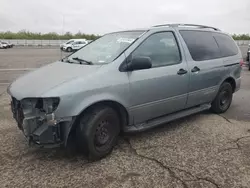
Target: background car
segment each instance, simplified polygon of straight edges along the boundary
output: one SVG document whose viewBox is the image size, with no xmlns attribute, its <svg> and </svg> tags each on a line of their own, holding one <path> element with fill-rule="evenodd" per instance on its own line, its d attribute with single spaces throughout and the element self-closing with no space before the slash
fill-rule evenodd
<svg viewBox="0 0 250 188">
<path fill-rule="evenodd" d="M 88 44 L 88 41 L 84 39 L 78 39 L 72 43 L 67 44 L 63 46 L 62 50 L 65 51 L 70 52 L 79 50 L 81 48 L 87 44 Z"/>
<path fill-rule="evenodd" d="M 60 49 L 62 50 L 66 49 L 63 47 L 68 47 L 75 42 L 80 41 L 85 41 L 89 42 L 85 39 L 71 39 L 66 42 L 60 45 Z"/>
<path fill-rule="evenodd" d="M 64 46 L 65 46 L 74 42 L 76 39 L 71 39 L 69 40 L 64 43 L 60 45 L 60 49 L 62 50 Z"/>
<path fill-rule="evenodd" d="M 5 49 L 8 48 L 8 45 L 2 42 L 0 42 L 0 47 L 1 49 Z"/>
<path fill-rule="evenodd" d="M 8 43 L 10 42 L 2 41 L 0 42 L 7 48 L 11 48 L 15 45 L 10 43 Z"/>
<path fill-rule="evenodd" d="M 249 45 L 247 52 L 247 56 L 246 61 L 248 62 L 248 66 L 249 68 L 248 68 L 250 72 L 250 44 Z"/>
</svg>

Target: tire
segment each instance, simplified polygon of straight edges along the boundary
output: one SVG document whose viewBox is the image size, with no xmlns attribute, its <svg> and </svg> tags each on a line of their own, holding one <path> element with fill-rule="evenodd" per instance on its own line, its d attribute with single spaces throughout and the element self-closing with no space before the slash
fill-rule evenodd
<svg viewBox="0 0 250 188">
<path fill-rule="evenodd" d="M 68 52 L 72 52 L 72 48 L 70 47 L 69 47 L 65 50 Z"/>
<path fill-rule="evenodd" d="M 226 112 L 231 105 L 233 94 L 233 90 L 231 84 L 227 82 L 224 82 L 221 86 L 218 93 L 216 97 L 212 103 L 211 109 L 213 112 L 218 114 Z"/>
<path fill-rule="evenodd" d="M 106 106 L 98 106 L 88 110 L 84 114 L 80 119 L 79 124 L 76 129 L 76 142 L 78 150 L 86 154 L 89 160 L 93 161 L 98 160 L 106 156 L 111 153 L 117 141 L 120 130 L 120 120 L 117 113 L 111 108 Z"/>
</svg>

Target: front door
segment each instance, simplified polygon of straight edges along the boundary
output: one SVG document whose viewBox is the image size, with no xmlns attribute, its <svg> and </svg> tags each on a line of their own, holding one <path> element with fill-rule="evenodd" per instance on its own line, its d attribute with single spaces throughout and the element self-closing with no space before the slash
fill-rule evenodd
<svg viewBox="0 0 250 188">
<path fill-rule="evenodd" d="M 169 31 L 170 32 L 161 32 L 152 34 L 137 47 L 130 57 L 143 56 L 150 57 L 152 61 L 152 68 L 148 69 L 133 71 L 128 73 L 130 83 L 131 95 L 131 103 L 130 112 L 133 116 L 135 124 L 140 123 L 167 114 L 181 110 L 185 107 L 187 99 L 189 77 L 187 70 L 187 65 L 181 54 L 180 49 L 173 32 Z"/>
</svg>

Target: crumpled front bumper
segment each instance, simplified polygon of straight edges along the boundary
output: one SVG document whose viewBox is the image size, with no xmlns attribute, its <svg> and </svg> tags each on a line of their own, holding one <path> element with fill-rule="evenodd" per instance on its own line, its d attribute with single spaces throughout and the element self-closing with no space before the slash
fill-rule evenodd
<svg viewBox="0 0 250 188">
<path fill-rule="evenodd" d="M 63 146 L 67 141 L 67 137 L 69 133 L 71 127 L 74 122 L 74 118 L 71 117 L 56 119 L 53 114 L 49 114 L 40 116 L 36 113 L 33 113 L 25 114 L 21 106 L 19 101 L 12 97 L 11 105 L 11 109 L 13 114 L 13 118 L 15 119 L 20 130 L 24 133 L 25 137 L 30 145 L 47 148 L 51 148 Z"/>
</svg>

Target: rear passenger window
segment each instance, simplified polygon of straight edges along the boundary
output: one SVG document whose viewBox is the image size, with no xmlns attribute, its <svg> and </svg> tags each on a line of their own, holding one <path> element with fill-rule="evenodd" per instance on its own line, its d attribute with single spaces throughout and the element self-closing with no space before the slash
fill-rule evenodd
<svg viewBox="0 0 250 188">
<path fill-rule="evenodd" d="M 185 31 L 180 31 L 180 33 L 184 40 L 187 46 L 194 61 L 200 61 L 209 60 L 213 59 L 220 58 L 220 51 L 215 39 L 212 34 L 214 34 L 212 32 L 194 31 L 189 30 Z"/>
<path fill-rule="evenodd" d="M 224 34 L 214 33 L 214 36 L 219 46 L 221 53 L 222 57 L 226 57 L 231 56 L 238 54 L 238 49 L 234 41 L 228 36 Z"/>
</svg>

